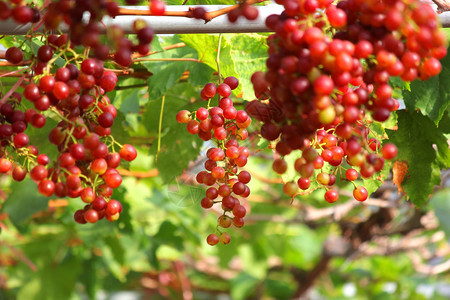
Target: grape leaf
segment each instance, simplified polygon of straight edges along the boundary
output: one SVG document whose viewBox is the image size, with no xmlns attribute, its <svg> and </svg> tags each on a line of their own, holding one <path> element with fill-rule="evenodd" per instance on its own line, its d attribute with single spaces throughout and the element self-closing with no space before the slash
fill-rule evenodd
<svg viewBox="0 0 450 300">
<path fill-rule="evenodd" d="M 136 87 L 116 90 L 108 94 L 114 106 L 124 114 L 131 113 L 138 113 L 140 105 L 147 91 L 148 87 L 147 85 L 144 87 L 137 87 L 139 84 L 142 84 L 142 80 L 138 80 L 131 78 L 125 79 L 127 80 L 122 80 L 120 86 L 125 87 L 136 86 Z"/>
<path fill-rule="evenodd" d="M 124 129 L 125 128 L 127 127 L 127 124 L 125 120 L 124 114 L 120 111 L 118 111 L 112 127 L 111 126 L 112 135 L 114 136 L 115 140 L 122 144 L 125 143 L 130 139 L 129 131 Z"/>
<path fill-rule="evenodd" d="M 47 115 L 46 120 L 45 126 L 42 128 L 36 128 L 32 126 L 27 126 L 26 132 L 30 139 L 30 144 L 34 145 L 38 147 L 39 153 L 43 153 L 51 157 L 56 157 L 58 152 L 57 146 L 49 142 L 49 133 L 52 129 L 56 127 L 58 121 L 56 121 Z"/>
<path fill-rule="evenodd" d="M 49 198 L 42 195 L 37 191 L 37 186 L 32 180 L 27 178 L 22 182 L 12 182 L 10 187 L 12 191 L 3 205 L 3 211 L 7 213 L 10 219 L 15 225 L 19 225 L 25 223 L 29 217 L 30 217 L 35 213 L 41 211 L 46 210 Z M 26 186 L 30 187 L 32 188 L 23 188 Z"/>
<path fill-rule="evenodd" d="M 205 84 L 206 83 L 210 81 L 213 73 L 213 69 L 212 69 L 208 66 L 206 64 L 200 63 L 188 63 L 186 64 L 187 70 L 189 73 L 188 82 L 189 82 L 194 86 L 204 86 Z"/>
<path fill-rule="evenodd" d="M 199 34 L 190 34 L 186 35 L 182 35 L 181 40 L 198 52 L 198 58 L 205 64 L 217 71 L 217 64 L 216 60 L 217 56 L 217 51 L 219 43 L 219 35 Z M 222 38 L 220 52 L 220 70 L 223 77 L 233 76 L 239 79 L 239 75 L 236 70 L 234 59 L 232 52 L 232 46 L 229 40 L 224 35 Z M 233 92 L 238 93 L 242 90 L 240 86 Z"/>
<path fill-rule="evenodd" d="M 160 226 L 158 233 L 152 237 L 152 239 L 161 245 L 169 245 L 180 251 L 183 249 L 183 241 L 182 237 L 177 234 L 178 228 L 177 226 L 168 221 L 164 221 Z"/>
<path fill-rule="evenodd" d="M 257 287 L 259 282 L 259 280 L 253 276 L 247 273 L 243 272 L 241 272 L 238 276 L 233 279 L 231 283 L 231 293 L 232 299 L 249 299 L 249 298 Z"/>
<path fill-rule="evenodd" d="M 441 28 L 441 29 L 447 36 L 447 40 L 450 40 L 450 28 Z"/>
<path fill-rule="evenodd" d="M 442 132 L 446 134 L 450 134 L 450 109 L 447 109 L 439 123 L 439 128 Z"/>
<path fill-rule="evenodd" d="M 406 82 L 404 81 L 399 77 L 391 77 L 389 80 L 390 85 L 394 88 L 399 88 L 402 90 L 407 89 L 405 90 L 410 91 L 410 82 Z"/>
<path fill-rule="evenodd" d="M 118 281 L 125 282 L 126 280 L 126 275 L 123 269 L 122 270 L 122 265 L 117 261 L 115 260 L 115 256 L 112 249 L 109 247 L 103 247 L 102 250 L 102 258 L 103 262 L 108 269 L 109 273 L 114 276 Z"/>
<path fill-rule="evenodd" d="M 0 40 L 0 44 L 4 46 L 6 49 L 15 46 L 13 47 L 18 47 L 19 44 L 20 46 L 25 39 L 25 36 L 19 35 L 6 35 Z M 24 45 L 26 44 L 22 45 L 21 49 L 25 49 L 26 45 Z M 3 48 L 2 46 L 0 49 Z"/>
<path fill-rule="evenodd" d="M 450 103 L 450 85 L 448 84 L 450 81 L 450 56 L 448 56 L 441 61 L 442 66 L 442 70 L 440 74 L 425 81 L 416 80 L 410 84 L 410 91 L 404 90 L 403 94 L 406 106 L 408 109 L 413 110 L 419 109 L 422 113 L 432 119 L 436 125 L 438 124 Z"/>
<path fill-rule="evenodd" d="M 163 51 L 164 49 L 163 50 L 162 46 L 160 42 L 160 39 L 157 37 L 153 38 L 153 39 L 151 43 L 151 51 Z"/>
<path fill-rule="evenodd" d="M 150 57 L 153 59 L 160 59 L 164 61 L 144 61 L 140 63 L 154 74 L 148 79 L 149 93 L 149 99 L 157 99 L 163 95 L 178 82 L 185 71 L 189 71 L 188 81 L 195 85 L 204 85 L 210 78 L 213 70 L 205 64 L 194 61 L 182 61 L 168 62 L 163 60 L 172 58 L 181 59 L 197 59 L 198 55 L 195 50 L 187 46 L 164 51 L 155 54 Z M 164 42 L 170 45 L 181 41 L 175 36 L 168 39 L 166 38 Z"/>
<path fill-rule="evenodd" d="M 442 228 L 448 237 L 450 237 L 450 217 L 449 219 L 450 211 L 450 187 L 445 189 L 438 192 L 431 198 L 430 203 L 431 207 L 433 208 L 436 215 Z"/>
<path fill-rule="evenodd" d="M 198 155 L 200 146 L 203 142 L 196 136 L 190 135 L 186 130 L 186 126 L 182 124 L 177 124 L 175 117 L 179 110 L 186 109 L 193 111 L 200 106 L 200 103 L 192 104 L 188 102 L 198 96 L 198 92 L 192 86 L 187 83 L 182 83 L 175 86 L 166 93 L 162 118 L 161 142 L 159 154 L 158 149 L 157 140 L 153 143 L 149 153 L 154 155 L 158 154 L 156 165 L 159 171 L 159 175 L 166 183 L 171 181 L 176 177 L 182 173 L 190 161 L 194 160 Z M 162 103 L 162 99 L 151 100 L 147 106 L 147 109 L 143 116 L 143 122 L 152 136 L 158 137 L 158 131 L 160 119 L 160 114 Z"/>
<path fill-rule="evenodd" d="M 115 223 L 107 222 L 98 222 L 94 225 L 86 224 L 88 226 L 76 226 L 75 228 L 77 236 L 82 240 L 84 244 L 98 244 L 105 235 L 111 234 L 111 232 L 114 232 L 116 225 Z M 72 217 L 70 221 L 73 225 Z"/>
<path fill-rule="evenodd" d="M 82 265 L 83 272 L 79 279 L 83 284 L 87 295 L 91 298 L 89 299 L 95 299 L 96 294 L 98 285 L 98 270 L 97 261 L 99 260 L 96 256 L 92 256 L 90 259 L 87 259 L 83 260 Z"/>
<path fill-rule="evenodd" d="M 32 280 L 28 281 L 25 285 L 21 287 L 17 296 L 17 300 L 40 299 L 55 300 L 66 299 L 70 299 L 70 295 L 74 292 L 77 277 L 81 270 L 81 263 L 78 256 L 71 256 L 58 264 L 54 263 L 44 268 L 39 269 L 38 273 L 34 276 Z M 56 281 L 59 284 L 55 284 Z"/>
<path fill-rule="evenodd" d="M 430 194 L 432 194 L 434 185 L 440 184 L 440 171 L 438 165 L 438 160 L 450 167 L 450 153 L 446 139 L 442 133 L 433 123 L 431 119 L 418 112 L 404 111 L 398 111 L 398 131 L 387 130 L 390 141 L 397 145 L 398 149 L 398 154 L 397 159 L 406 161 L 409 165 L 409 169 L 403 184 L 406 192 L 412 202 L 418 206 L 422 205 L 427 201 Z M 435 145 L 436 149 L 432 146 Z"/>
<path fill-rule="evenodd" d="M 366 189 L 368 193 L 369 196 L 373 193 L 381 186 L 388 176 L 389 175 L 390 167 L 388 163 L 385 163 L 385 164 L 379 175 L 377 175 L 377 178 L 366 178 L 362 178 L 363 185 Z"/>
<path fill-rule="evenodd" d="M 187 68 L 185 64 L 186 63 L 177 62 L 173 63 L 169 63 L 161 64 L 160 71 L 154 71 L 158 69 L 146 63 L 147 68 L 153 72 L 153 76 L 148 79 L 149 93 L 149 99 L 157 99 L 163 95 L 172 87 L 177 83 Z"/>
<path fill-rule="evenodd" d="M 298 180 L 299 176 L 298 172 L 295 170 L 294 165 L 296 160 L 302 156 L 302 152 L 300 151 L 294 151 L 289 154 L 283 157 L 283 158 L 287 164 L 288 167 L 286 172 L 281 175 L 283 182 L 295 181 Z"/>
<path fill-rule="evenodd" d="M 266 37 L 254 33 L 252 34 L 239 34 L 231 36 L 230 40 L 232 47 L 231 53 L 235 64 L 235 68 L 239 76 L 240 83 L 242 87 L 243 96 L 241 97 L 245 100 L 250 100 L 255 99 L 253 88 L 253 86 L 250 81 L 252 74 L 257 71 L 264 71 L 266 68 L 266 63 L 268 47 L 266 44 Z"/>
<path fill-rule="evenodd" d="M 111 235 L 107 236 L 103 236 L 103 241 L 105 245 L 109 247 L 114 258 L 114 260 L 121 264 L 124 264 L 125 258 L 124 259 L 125 251 L 124 247 L 122 244 L 117 235 Z"/>
</svg>

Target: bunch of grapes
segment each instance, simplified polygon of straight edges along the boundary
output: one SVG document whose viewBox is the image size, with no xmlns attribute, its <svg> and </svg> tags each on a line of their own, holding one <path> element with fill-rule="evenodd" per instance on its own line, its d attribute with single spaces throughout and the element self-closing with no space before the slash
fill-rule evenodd
<svg viewBox="0 0 450 300">
<path fill-rule="evenodd" d="M 27 105 L 22 102 L 22 96 L 15 91 L 0 108 L 0 129 L 2 174 L 12 169 L 12 179 L 22 182 L 29 170 L 30 177 L 37 183 L 39 193 L 49 197 L 53 195 L 60 197 L 81 197 L 82 201 L 88 204 L 85 209 L 75 212 L 75 220 L 80 223 L 94 223 L 105 216 L 110 221 L 118 219 L 122 207 L 117 200 L 109 200 L 114 190 L 121 184 L 122 178 L 116 169 L 122 160 L 131 161 L 135 159 L 137 154 L 133 146 L 118 144 L 110 134 L 117 112 L 104 91 L 113 90 L 118 78 L 113 72 L 104 71 L 102 62 L 87 57 L 81 64 L 81 73 L 73 63 L 57 69 L 55 74 L 43 75 L 36 83 L 32 82 L 25 86 L 23 96 L 35 107 L 26 109 Z M 37 146 L 29 145 L 30 139 L 25 132 L 28 124 L 36 128 L 42 128 L 46 122 L 45 111 L 51 111 L 56 119 L 62 120 L 49 133 L 49 141 L 58 148 L 59 154 L 52 163 L 46 154 L 39 154 Z M 117 144 L 120 148 L 119 152 L 114 152 Z M 13 167 L 11 161 L 15 162 Z"/>
<path fill-rule="evenodd" d="M 20 24 L 25 24 L 30 22 L 34 23 L 38 22 L 41 18 L 40 12 L 36 7 L 32 7 L 28 6 L 20 1 L 15 1 L 11 0 L 12 7 L 8 2 L 4 1 L 0 1 L 0 20 L 6 20 L 12 18 L 16 22 Z"/>
<path fill-rule="evenodd" d="M 309 190 L 312 185 L 326 188 L 325 201 L 332 202 L 338 201 L 338 193 L 330 187 L 334 184 L 338 171 L 343 179 L 353 182 L 355 188 L 353 194 L 357 201 L 367 200 L 368 194 L 365 188 L 354 183 L 358 177 L 368 178 L 381 171 L 386 160 L 394 159 L 398 151 L 395 145 L 387 143 L 382 147 L 378 139 L 369 137 L 372 121 L 383 122 L 389 118 L 391 112 L 398 110 L 399 104 L 393 97 L 393 89 L 389 82 L 390 78 L 397 76 L 406 81 L 417 79 L 425 80 L 441 71 L 440 59 L 446 56 L 445 35 L 439 28 L 435 12 L 426 2 L 401 0 L 377 1 L 348 0 L 340 1 L 335 5 L 329 0 L 302 0 L 275 1 L 286 8 L 281 15 L 271 15 L 266 20 L 267 27 L 275 32 L 268 38 L 269 56 L 266 62 L 267 72 L 256 72 L 251 78 L 257 99 L 247 104 L 246 110 L 250 115 L 263 122 L 261 129 L 262 137 L 273 142 L 274 148 L 280 157 L 273 162 L 273 169 L 280 174 L 285 173 L 288 167 L 283 157 L 296 150 L 301 150 L 302 154 L 295 162 L 293 166 L 300 176 L 297 183 L 293 181 L 285 183 L 284 192 L 292 197 L 302 190 Z"/>
<path fill-rule="evenodd" d="M 199 172 L 196 177 L 197 182 L 210 187 L 206 191 L 206 196 L 201 201 L 201 206 L 207 210 L 220 202 L 223 212 L 218 218 L 216 233 L 208 235 L 207 240 L 208 245 L 215 245 L 220 242 L 227 245 L 230 241 L 230 235 L 226 232 L 222 232 L 219 228 L 227 228 L 233 225 L 239 228 L 243 226 L 246 209 L 241 203 L 238 197 L 247 198 L 250 194 L 250 190 L 247 185 L 251 179 L 250 173 L 239 169 L 246 165 L 249 154 L 248 148 L 239 145 L 239 141 L 247 139 L 248 133 L 246 129 L 251 123 L 251 119 L 245 111 L 236 109 L 231 98 L 231 91 L 238 87 L 239 81 L 234 77 L 226 77 L 223 82 L 217 86 L 213 83 L 206 84 L 201 92 L 201 97 L 208 102 L 208 108 L 201 107 L 195 112 L 183 110 L 178 113 L 176 118 L 179 123 L 186 123 L 187 131 L 192 134 L 196 134 L 204 141 L 214 140 L 215 146 L 207 150 L 207 159 L 204 165 L 206 170 Z M 210 100 L 218 94 L 218 106 L 209 107 Z"/>
<path fill-rule="evenodd" d="M 38 9 L 16 4 L 11 8 L 5 1 L 0 1 L 0 19 L 7 20 L 10 16 L 17 22 L 23 24 L 31 22 L 36 23 L 42 19 L 43 26 L 49 30 L 55 31 L 63 24 L 68 26 L 69 35 L 65 34 L 60 36 L 52 35 L 48 36 L 48 44 L 41 47 L 40 52 L 44 56 L 51 57 L 53 49 L 62 47 L 71 48 L 78 45 L 82 45 L 92 50 L 94 57 L 100 60 L 106 60 L 112 57 L 117 64 L 126 67 L 131 65 L 134 51 L 145 56 L 149 51 L 149 46 L 154 36 L 154 31 L 143 21 L 135 22 L 133 29 L 139 43 L 134 43 L 126 37 L 122 28 L 115 26 L 106 27 L 107 39 L 101 39 L 103 35 L 101 21 L 105 14 L 113 18 L 119 14 L 118 2 L 102 0 L 59 0 L 52 2 L 44 8 L 42 18 Z M 6 54 L 6 59 L 12 63 L 19 64 L 23 59 L 23 53 L 18 47 L 11 47 Z M 157 0 L 152 0 L 149 10 L 156 15 L 164 15 L 165 7 L 164 2 Z M 36 69 L 42 69 L 44 64 L 48 60 L 40 60 Z M 82 17 L 88 13 L 90 19 L 86 22 Z"/>
<path fill-rule="evenodd" d="M 116 16 L 119 10 L 115 1 L 61 0 L 52 2 L 42 10 L 42 18 L 38 9 L 22 5 L 20 1 L 0 2 L 0 18 L 5 20 L 11 17 L 17 22 L 23 24 L 41 20 L 44 27 L 49 30 L 54 30 L 63 23 L 69 26 L 69 34 L 48 35 L 35 54 L 25 57 L 21 47 L 9 47 L 5 53 L 6 60 L 12 64 L 29 64 L 30 68 L 24 68 L 22 90 L 19 82 L 3 96 L 0 106 L 0 173 L 11 173 L 13 180 L 22 181 L 28 173 L 37 184 L 39 193 L 46 196 L 80 198 L 86 204 L 84 208 L 75 212 L 74 218 L 77 223 L 94 223 L 103 218 L 112 221 L 117 220 L 122 210 L 122 206 L 119 201 L 112 199 L 113 190 L 121 185 L 122 178 L 117 170 L 122 160 L 133 161 L 137 155 L 135 148 L 130 144 L 120 145 L 110 133 L 117 114 L 116 108 L 110 102 L 107 93 L 114 89 L 118 80 L 117 76 L 113 71 L 105 69 L 104 63 L 111 58 L 120 66 L 129 66 L 132 62 L 132 52 L 147 54 L 154 34 L 153 30 L 140 20 L 135 21 L 133 28 L 137 36 L 137 45 L 130 41 L 119 27 L 111 27 L 107 29 L 108 39 L 101 39 L 100 21 L 104 15 Z M 49 141 L 57 147 L 58 153 L 56 157 L 50 157 L 39 152 L 38 147 L 31 145 L 26 129 L 30 125 L 36 128 L 44 128 L 48 116 L 59 122 L 48 134 Z M 161 13 L 161 5 L 154 0 L 153 9 Z M 62 67 L 55 67 L 55 61 L 63 59 Z M 81 19 L 87 12 L 90 16 L 88 22 Z M 27 39 L 34 39 L 34 33 L 32 29 Z M 79 48 L 84 49 L 84 54 L 79 53 Z"/>
</svg>

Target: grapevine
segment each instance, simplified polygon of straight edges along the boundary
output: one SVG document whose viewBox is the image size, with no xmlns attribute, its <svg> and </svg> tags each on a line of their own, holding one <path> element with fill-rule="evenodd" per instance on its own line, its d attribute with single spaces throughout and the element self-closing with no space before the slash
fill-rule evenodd
<svg viewBox="0 0 450 300">
<path fill-rule="evenodd" d="M 251 151 L 240 143 L 248 138 L 252 117 L 262 123 L 259 132 L 276 154 L 271 167 L 277 174 L 286 174 L 289 169 L 295 169 L 297 177 L 286 180 L 282 191 L 291 198 L 323 187 L 325 202 L 334 203 L 340 198 L 335 182 L 348 181 L 353 185 L 353 197 L 358 201 L 366 201 L 370 196 L 366 187 L 357 184 L 359 179 L 378 178 L 387 165 L 397 157 L 397 147 L 373 131 L 374 124 L 385 123 L 400 106 L 392 80 L 397 77 L 404 81 L 428 80 L 442 71 L 440 60 L 447 56 L 446 38 L 439 26 L 436 14 L 429 4 L 414 0 L 365 1 L 357 0 L 334 1 L 329 0 L 278 1 L 285 9 L 280 15 L 270 15 L 264 22 L 272 33 L 267 39 L 268 49 L 267 70 L 255 72 L 251 78 L 256 98 L 239 111 L 234 105 L 231 94 L 239 87 L 239 80 L 231 75 L 218 84 L 210 82 L 204 85 L 199 96 L 208 104 L 194 111 L 182 110 L 175 116 L 178 122 L 186 125 L 187 132 L 213 145 L 208 149 L 205 170 L 196 174 L 197 183 L 208 186 L 200 203 L 204 209 L 221 206 L 216 231 L 207 237 L 207 244 L 230 243 L 230 235 L 222 230 L 231 226 L 242 227 L 247 213 L 246 199 L 250 194 L 250 172 L 243 170 Z M 18 81 L 0 99 L 0 173 L 9 173 L 15 181 L 23 181 L 27 175 L 36 183 L 39 193 L 45 196 L 80 198 L 85 206 L 74 213 L 76 223 L 94 223 L 103 218 L 112 221 L 118 220 L 123 205 L 113 197 L 113 191 L 121 185 L 122 178 L 116 168 L 137 158 L 137 150 L 130 144 L 120 144 L 111 133 L 118 112 L 109 97 L 116 87 L 119 74 L 131 74 L 133 64 L 150 53 L 150 45 L 156 34 L 144 20 L 136 20 L 132 27 L 133 38 L 129 38 L 119 26 L 104 27 L 102 17 L 136 14 L 136 10 L 120 7 L 116 1 L 58 0 L 45 3 L 43 8 L 16 1 L 0 1 L 0 20 L 13 20 L 20 24 L 33 24 L 25 38 L 5 51 L 6 64 L 19 69 L 1 75 L 19 77 Z M 163 1 L 151 0 L 139 15 L 188 17 L 208 21 L 226 13 L 231 26 L 240 18 L 255 21 L 258 17 L 257 0 L 244 1 L 212 13 L 201 7 L 189 8 L 182 12 L 168 12 Z M 41 153 L 28 134 L 27 127 L 43 128 L 49 119 L 56 122 L 47 138 L 57 149 L 56 157 Z M 68 33 L 48 34 L 57 31 L 63 25 L 68 27 Z M 297 156 L 291 166 L 285 158 L 292 154 Z M 126 4 L 133 5 L 140 1 L 126 0 Z M 218 106 L 209 106 L 216 100 Z M 187 58 L 197 62 L 202 60 Z"/>
<path fill-rule="evenodd" d="M 450 0 L 240 0 L 236 1 L 94 0 L 0 0 L 0 299 L 189 299 L 339 299 L 343 298 L 446 299 L 450 256 L 450 202 L 450 57 L 447 52 L 450 33 Z"/>
</svg>

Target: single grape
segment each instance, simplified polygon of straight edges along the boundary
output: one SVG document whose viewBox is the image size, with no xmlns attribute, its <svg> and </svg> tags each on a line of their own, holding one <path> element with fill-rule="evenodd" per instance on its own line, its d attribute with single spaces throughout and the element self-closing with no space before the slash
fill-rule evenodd
<svg viewBox="0 0 450 300">
<path fill-rule="evenodd" d="M 212 246 L 216 245 L 217 244 L 218 244 L 220 239 L 219 238 L 216 234 L 211 234 L 209 235 L 208 235 L 207 239 L 207 243 Z"/>
<path fill-rule="evenodd" d="M 366 189 L 362 186 L 358 186 L 353 190 L 353 194 L 354 198 L 358 201 L 365 201 L 368 197 L 368 193 Z"/>
<path fill-rule="evenodd" d="M 339 197 L 337 191 L 333 190 L 328 190 L 325 194 L 325 200 L 329 203 L 333 203 L 337 201 Z"/>
</svg>

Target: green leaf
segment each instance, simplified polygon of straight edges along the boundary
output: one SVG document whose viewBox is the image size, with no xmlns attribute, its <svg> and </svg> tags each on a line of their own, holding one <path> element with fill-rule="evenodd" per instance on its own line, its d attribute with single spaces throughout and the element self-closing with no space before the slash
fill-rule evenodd
<svg viewBox="0 0 450 300">
<path fill-rule="evenodd" d="M 98 283 L 98 272 L 97 274 L 98 267 L 97 263 L 98 259 L 94 256 L 89 259 L 85 259 L 82 264 L 83 273 L 82 274 L 79 278 L 79 279 L 83 284 L 85 288 L 86 293 L 90 299 L 96 299 L 96 295 Z"/>
<path fill-rule="evenodd" d="M 403 94 L 406 106 L 408 109 L 413 110 L 419 109 L 422 113 L 430 118 L 437 125 L 441 119 L 450 102 L 450 57 L 448 56 L 441 61 L 442 66 L 442 70 L 440 74 L 425 81 L 416 80 L 410 84 L 410 91 L 404 90 Z"/>
<path fill-rule="evenodd" d="M 288 273 L 278 272 L 272 272 L 268 274 L 268 278 L 264 281 L 265 294 L 267 294 L 272 299 L 292 299 L 294 293 L 296 289 L 297 284 L 292 275 Z"/>
<path fill-rule="evenodd" d="M 450 153 L 446 139 L 444 136 L 428 117 L 424 116 L 419 112 L 405 111 L 398 111 L 398 131 L 387 130 L 391 142 L 397 145 L 398 149 L 398 154 L 397 159 L 402 160 L 407 162 L 409 166 L 407 175 L 403 183 L 406 191 L 412 202 L 419 206 L 424 204 L 432 193 L 434 186 L 440 184 L 440 171 L 437 165 L 438 159 L 450 167 Z M 436 146 L 437 150 L 432 146 Z"/>
<path fill-rule="evenodd" d="M 192 62 L 188 62 L 185 64 L 186 68 L 189 73 L 188 82 L 189 82 L 194 86 L 203 86 L 208 82 L 210 81 L 213 73 L 213 69 L 206 65 L 207 64 Z"/>
<path fill-rule="evenodd" d="M 130 140 L 130 138 L 129 131 L 125 129 L 127 127 L 127 123 L 126 123 L 124 114 L 121 111 L 117 111 L 117 115 L 111 128 L 111 134 L 119 143 L 123 144 Z"/>
<path fill-rule="evenodd" d="M 125 250 L 120 241 L 118 236 L 116 235 L 108 235 L 110 236 L 105 236 L 103 239 L 104 243 L 109 247 L 113 255 L 114 259 L 114 260 L 121 264 L 124 264 L 124 256 Z"/>
<path fill-rule="evenodd" d="M 183 239 L 179 236 L 176 233 L 178 229 L 177 226 L 176 226 L 168 221 L 164 221 L 160 226 L 158 233 L 153 237 L 151 238 L 158 242 L 162 245 L 169 245 L 173 247 L 178 250 L 182 250 L 183 248 Z"/>
<path fill-rule="evenodd" d="M 445 32 L 447 36 L 447 40 L 450 40 L 450 28 L 441 28 L 440 30 L 444 31 L 444 34 Z"/>
<path fill-rule="evenodd" d="M 76 280 L 81 269 L 81 263 L 76 256 L 72 256 L 66 260 L 65 260 L 60 263 L 48 265 L 35 273 L 31 280 L 21 287 L 17 296 L 17 300 L 41 299 L 52 300 L 69 299 L 71 294 L 74 293 Z"/>
<path fill-rule="evenodd" d="M 151 50 L 154 51 L 163 51 L 163 49 L 160 42 L 159 38 L 154 38 L 151 43 Z"/>
<path fill-rule="evenodd" d="M 149 99 L 152 100 L 159 98 L 180 81 L 181 77 L 185 71 L 189 71 L 188 81 L 195 85 L 204 85 L 211 77 L 213 70 L 206 65 L 200 62 L 179 60 L 174 62 L 172 61 L 167 62 L 166 59 L 198 59 L 197 51 L 186 45 L 185 47 L 177 48 L 165 51 L 152 55 L 150 58 L 156 60 L 161 59 L 161 61 L 144 61 L 140 63 L 153 74 L 148 80 L 149 92 Z M 178 36 L 173 36 L 164 40 L 165 43 L 170 44 L 181 42 Z"/>
<path fill-rule="evenodd" d="M 444 114 L 440 122 L 439 123 L 439 128 L 442 132 L 446 134 L 450 134 L 450 111 L 448 108 L 447 110 Z"/>
<path fill-rule="evenodd" d="M 26 132 L 30 139 L 30 144 L 34 145 L 38 147 L 39 153 L 43 153 L 51 157 L 56 157 L 58 153 L 57 146 L 49 142 L 49 133 L 52 129 L 56 127 L 58 122 L 51 118 L 47 116 L 45 126 L 42 128 L 36 128 L 32 126 L 27 126 Z"/>
<path fill-rule="evenodd" d="M 248 273 L 242 272 L 232 280 L 231 285 L 231 295 L 232 299 L 240 300 L 241 299 L 248 299 L 253 293 L 257 286 L 259 282 L 259 280 Z"/>
<path fill-rule="evenodd" d="M 366 189 L 368 193 L 369 196 L 373 193 L 381 186 L 388 176 L 390 171 L 390 165 L 387 163 L 385 163 L 383 168 L 379 174 L 376 178 L 362 178 L 363 185 Z M 381 181 L 380 179 L 377 178 L 380 177 L 381 177 Z"/>
<path fill-rule="evenodd" d="M 116 108 L 124 114 L 133 113 L 138 113 L 139 111 L 140 103 L 144 101 L 140 100 L 144 97 L 147 92 L 148 87 L 147 86 L 139 88 L 138 87 L 119 90 L 116 91 L 114 96 L 108 94 L 113 101 L 112 102 Z M 129 78 L 131 79 L 122 80 L 120 86 L 124 87 L 128 86 L 132 86 L 143 83 L 141 79 L 141 81 Z"/>
<path fill-rule="evenodd" d="M 450 196 L 450 187 L 445 189 L 441 190 L 434 195 L 433 196 L 430 201 L 430 204 L 433 209 L 435 214 L 439 221 L 441 227 L 449 238 L 450 236 L 450 200 L 449 202 Z"/>
<path fill-rule="evenodd" d="M 216 62 L 218 45 L 219 45 L 219 35 L 198 34 L 182 35 L 181 40 L 198 52 L 198 58 L 205 64 L 214 70 L 218 71 Z M 233 76 L 239 79 L 239 75 L 236 70 L 234 59 L 232 51 L 232 46 L 230 41 L 224 34 L 222 37 L 220 52 L 220 70 L 223 77 Z M 239 93 L 242 87 L 238 87 L 235 91 L 235 93 Z"/>
<path fill-rule="evenodd" d="M 257 71 L 264 71 L 266 68 L 266 63 L 268 47 L 266 43 L 266 37 L 260 35 L 255 33 L 249 34 L 241 34 L 231 35 L 230 42 L 232 46 L 231 54 L 234 62 L 236 71 L 239 75 L 239 80 L 242 87 L 243 96 L 241 97 L 245 100 L 251 100 L 255 98 L 253 86 L 250 80 L 253 73 Z"/>
<path fill-rule="evenodd" d="M 207 66 L 198 62 L 180 61 L 182 62 L 164 63 L 162 68 L 158 71 L 153 70 L 153 75 L 148 79 L 149 93 L 149 99 L 155 99 L 159 98 L 163 95 L 178 82 L 185 71 L 189 71 L 189 81 L 194 85 L 205 84 L 209 80 L 212 70 Z M 152 67 L 149 67 L 150 70 Z"/>
<path fill-rule="evenodd" d="M 158 144 L 157 140 L 162 100 L 160 99 L 149 102 L 147 110 L 143 116 L 143 122 L 147 128 L 156 138 L 151 147 L 150 153 L 157 156 L 156 165 L 159 171 L 159 175 L 165 183 L 169 182 L 182 173 L 184 169 L 188 166 L 189 162 L 195 159 L 198 155 L 200 146 L 203 142 L 196 136 L 189 134 L 186 129 L 186 125 L 177 123 L 175 117 L 179 110 L 186 109 L 193 111 L 200 106 L 200 103 L 193 104 L 189 103 L 190 99 L 194 98 L 199 93 L 194 88 L 187 83 L 183 83 L 177 85 L 172 89 L 166 93 L 165 104 L 162 117 L 162 126 L 160 150 L 158 154 Z"/>
<path fill-rule="evenodd" d="M 108 272 L 121 282 L 125 282 L 126 280 L 126 276 L 125 271 L 120 263 L 114 259 L 114 255 L 111 248 L 107 247 L 103 247 L 102 250 L 102 259 L 106 267 L 108 268 Z"/>
<path fill-rule="evenodd" d="M 410 91 L 410 82 L 406 82 L 404 81 L 399 77 L 391 77 L 389 80 L 391 86 L 395 88 L 399 88 L 403 90 L 406 89 L 404 90 Z"/>
<path fill-rule="evenodd" d="M 18 45 L 23 44 L 21 43 L 25 40 L 25 36 L 19 35 L 6 35 L 0 40 L 0 44 L 1 44 L 7 48 L 14 47 L 12 46 L 18 47 Z M 24 46 L 20 49 L 24 49 L 26 47 Z"/>
<path fill-rule="evenodd" d="M 267 261 L 266 257 L 260 257 L 259 249 L 253 245 L 248 244 L 238 245 L 238 254 L 242 261 L 242 266 L 245 271 L 249 274 L 254 277 L 262 280 L 266 275 L 268 266 L 267 265 Z"/>
<path fill-rule="evenodd" d="M 98 222 L 95 224 L 85 224 L 88 226 L 77 226 L 75 227 L 77 234 L 84 244 L 91 244 L 98 245 L 101 241 L 103 236 L 110 234 L 115 230 L 116 224 L 109 222 Z M 72 218 L 70 221 L 74 224 Z M 119 221 L 120 223 L 120 218 Z"/>
<path fill-rule="evenodd" d="M 283 157 L 283 158 L 287 164 L 288 167 L 286 172 L 281 175 L 283 182 L 296 181 L 299 177 L 299 173 L 294 169 L 295 161 L 302 156 L 302 152 L 300 151 L 292 151 L 291 153 Z"/>
<path fill-rule="evenodd" d="M 12 222 L 16 225 L 24 224 L 34 213 L 45 210 L 47 209 L 48 203 L 49 198 L 42 195 L 37 191 L 37 186 L 32 180 L 27 178 L 22 182 L 13 182 L 10 187 L 12 192 L 8 197 L 6 201 L 3 206 L 3 211 L 7 213 Z"/>
<path fill-rule="evenodd" d="M 187 70 L 185 64 L 178 62 L 174 62 L 176 63 L 162 64 L 164 65 L 159 72 L 152 71 L 153 75 L 148 79 L 149 93 L 149 99 L 155 99 L 159 98 L 163 95 L 178 82 L 183 73 Z M 151 70 L 150 66 L 148 69 Z"/>
</svg>

